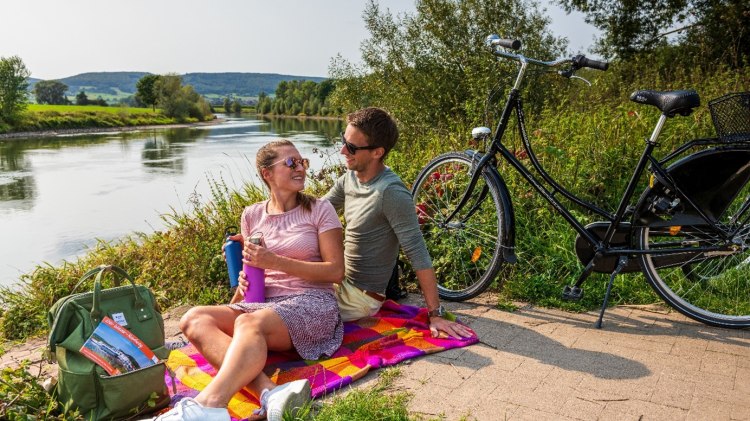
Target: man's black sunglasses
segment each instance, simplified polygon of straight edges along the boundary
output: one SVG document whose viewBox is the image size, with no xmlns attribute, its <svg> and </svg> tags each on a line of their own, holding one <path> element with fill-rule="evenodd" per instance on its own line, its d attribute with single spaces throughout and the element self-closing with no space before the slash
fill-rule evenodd
<svg viewBox="0 0 750 421">
<path fill-rule="evenodd" d="M 347 149 L 350 154 L 354 155 L 359 150 L 373 150 L 379 147 L 380 146 L 374 146 L 370 145 L 366 146 L 357 146 L 353 144 L 348 142 L 344 136 L 344 134 L 342 131 L 341 136 L 341 140 L 344 145 Z"/>
</svg>

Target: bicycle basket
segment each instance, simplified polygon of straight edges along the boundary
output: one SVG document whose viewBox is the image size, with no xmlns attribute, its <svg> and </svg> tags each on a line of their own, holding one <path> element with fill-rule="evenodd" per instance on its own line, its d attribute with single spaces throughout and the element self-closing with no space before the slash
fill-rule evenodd
<svg viewBox="0 0 750 421">
<path fill-rule="evenodd" d="M 713 100 L 708 104 L 712 118 L 719 140 L 726 142 L 731 142 L 750 141 L 750 92 L 728 94 Z"/>
</svg>

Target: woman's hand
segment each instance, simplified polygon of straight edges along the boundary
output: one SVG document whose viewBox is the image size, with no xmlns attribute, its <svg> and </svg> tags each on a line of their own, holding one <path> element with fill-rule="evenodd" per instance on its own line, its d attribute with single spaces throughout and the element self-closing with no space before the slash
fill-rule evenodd
<svg viewBox="0 0 750 421">
<path fill-rule="evenodd" d="M 239 271 L 238 284 L 236 290 L 235 288 L 235 293 L 230 302 L 231 303 L 235 303 L 244 300 L 245 293 L 249 285 L 244 271 Z"/>
<path fill-rule="evenodd" d="M 243 263 L 249 265 L 264 269 L 275 269 L 278 267 L 277 263 L 279 256 L 262 246 L 254 244 L 248 239 L 244 241 L 243 258 Z"/>
<path fill-rule="evenodd" d="M 244 239 L 241 233 L 233 235 L 227 237 L 229 240 L 236 241 L 243 243 Z M 227 244 L 227 243 L 226 239 L 222 245 L 222 256 L 225 261 L 226 261 L 226 257 L 225 248 Z"/>
</svg>

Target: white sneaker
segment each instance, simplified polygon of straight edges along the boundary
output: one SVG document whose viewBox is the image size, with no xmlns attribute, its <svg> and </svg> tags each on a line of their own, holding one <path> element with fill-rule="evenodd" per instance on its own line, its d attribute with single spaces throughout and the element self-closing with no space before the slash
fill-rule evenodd
<svg viewBox="0 0 750 421">
<path fill-rule="evenodd" d="M 211 408 L 202 406 L 192 398 L 187 397 L 181 400 L 169 411 L 153 419 L 155 421 L 230 421 L 230 417 L 227 408 Z"/>
<path fill-rule="evenodd" d="M 263 404 L 268 421 L 282 421 L 284 413 L 288 412 L 293 415 L 308 402 L 311 400 L 311 388 L 308 380 L 304 379 L 280 385 L 271 390 L 266 392 L 262 398 Z"/>
</svg>

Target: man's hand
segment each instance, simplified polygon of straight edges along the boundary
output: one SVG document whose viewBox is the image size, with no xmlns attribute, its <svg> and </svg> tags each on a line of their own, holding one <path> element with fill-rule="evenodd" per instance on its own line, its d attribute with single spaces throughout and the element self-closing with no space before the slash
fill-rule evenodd
<svg viewBox="0 0 750 421">
<path fill-rule="evenodd" d="M 450 321 L 438 316 L 430 317 L 430 326 L 431 336 L 435 338 L 439 337 L 444 338 L 448 336 L 458 339 L 467 338 L 476 335 L 474 331 L 465 325 L 455 322 Z"/>
</svg>

